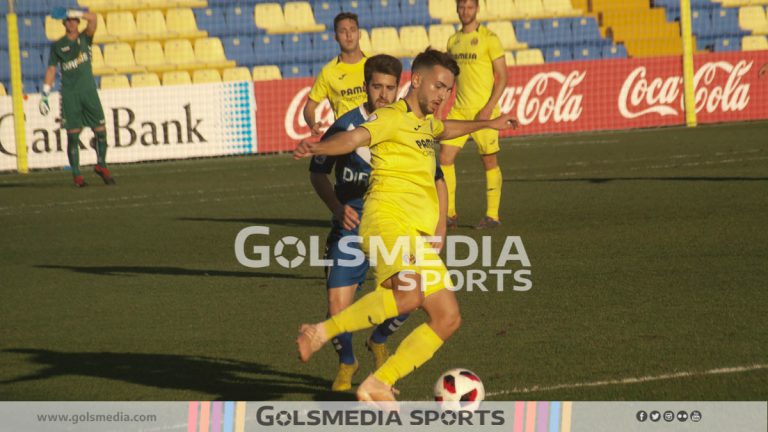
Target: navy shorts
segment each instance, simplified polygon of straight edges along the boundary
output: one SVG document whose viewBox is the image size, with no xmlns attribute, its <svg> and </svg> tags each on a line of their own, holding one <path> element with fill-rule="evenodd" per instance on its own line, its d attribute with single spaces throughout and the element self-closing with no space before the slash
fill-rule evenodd
<svg viewBox="0 0 768 432">
<path fill-rule="evenodd" d="M 368 259 L 365 259 L 362 264 L 355 266 L 342 265 L 337 265 L 338 260 L 354 260 L 356 256 L 341 250 L 339 243 L 343 237 L 359 235 L 357 227 L 351 231 L 344 229 L 338 222 L 334 221 L 332 229 L 327 239 L 325 253 L 325 259 L 332 260 L 334 264 L 325 268 L 326 276 L 326 288 L 330 289 L 347 286 L 357 285 L 357 290 L 361 288 L 365 280 L 369 267 Z M 347 248 L 353 246 L 362 251 L 360 242 L 347 244 Z"/>
</svg>

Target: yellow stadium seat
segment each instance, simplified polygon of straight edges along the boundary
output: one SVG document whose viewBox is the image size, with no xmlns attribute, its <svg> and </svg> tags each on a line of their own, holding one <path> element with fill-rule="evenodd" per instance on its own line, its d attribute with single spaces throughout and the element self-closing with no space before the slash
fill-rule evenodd
<svg viewBox="0 0 768 432">
<path fill-rule="evenodd" d="M 0 82 L 0 96 L 7 96 L 6 88 L 2 82 Z"/>
<path fill-rule="evenodd" d="M 126 75 L 105 75 L 101 79 L 100 89 L 113 89 L 130 88 L 130 84 Z"/>
<path fill-rule="evenodd" d="M 364 53 L 368 54 L 373 52 L 370 37 L 368 31 L 364 29 L 360 29 L 360 48 Z"/>
<path fill-rule="evenodd" d="M 746 6 L 739 9 L 739 24 L 742 29 L 748 30 L 755 34 L 761 35 L 762 34 L 768 34 L 768 18 L 766 17 L 766 13 L 762 6 Z"/>
<path fill-rule="evenodd" d="M 192 81 L 188 71 L 173 71 L 171 72 L 167 72 L 163 74 L 162 81 L 162 86 L 177 85 L 191 85 Z"/>
<path fill-rule="evenodd" d="M 253 69 L 253 81 L 261 81 L 278 80 L 282 79 L 282 76 L 279 67 L 275 65 L 268 65 L 264 66 L 255 66 Z"/>
<path fill-rule="evenodd" d="M 483 22 L 495 19 L 490 10 L 487 6 L 487 0 L 477 0 L 478 6 L 478 12 L 477 17 L 479 21 Z"/>
<path fill-rule="evenodd" d="M 269 34 L 290 33 L 294 31 L 286 22 L 282 9 L 278 3 L 265 3 L 261 4 L 256 4 L 254 11 L 254 19 L 257 27 L 265 29 Z"/>
<path fill-rule="evenodd" d="M 106 66 L 101 49 L 100 49 L 99 45 L 93 44 L 91 50 L 92 48 L 92 66 L 94 75 L 103 75 L 114 74 L 117 72 L 114 68 Z"/>
<path fill-rule="evenodd" d="M 173 0 L 175 7 L 190 8 L 204 8 L 208 7 L 208 0 Z"/>
<path fill-rule="evenodd" d="M 117 10 L 118 8 L 113 0 L 78 0 L 78 5 L 82 7 L 87 7 L 92 12 L 103 12 Z"/>
<path fill-rule="evenodd" d="M 299 1 L 295 2 L 289 2 L 284 5 L 284 13 L 285 21 L 298 32 L 320 32 L 325 30 L 325 25 L 317 23 L 314 16 L 311 5 L 305 1 Z"/>
<path fill-rule="evenodd" d="M 132 75 L 131 80 L 131 88 L 146 87 L 154 87 L 161 86 L 161 83 L 157 74 L 153 73 L 146 73 L 142 74 L 136 74 Z"/>
<path fill-rule="evenodd" d="M 251 73 L 249 72 L 248 68 L 244 67 L 236 67 L 234 68 L 229 68 L 224 70 L 222 76 L 222 81 L 226 82 L 239 81 L 251 81 L 252 79 Z"/>
<path fill-rule="evenodd" d="M 406 26 L 400 28 L 399 36 L 401 41 L 408 41 L 403 47 L 404 51 L 408 57 L 414 57 L 419 53 L 425 50 L 430 44 L 429 38 L 426 29 L 422 26 Z M 444 47 L 435 47 L 443 51 Z"/>
<path fill-rule="evenodd" d="M 222 44 L 219 38 L 204 38 L 195 40 L 194 52 L 196 60 L 201 63 L 204 63 L 207 68 L 228 68 L 237 66 L 235 61 L 227 60 Z"/>
<path fill-rule="evenodd" d="M 113 3 L 112 8 L 121 10 L 130 11 L 135 11 L 143 8 L 143 0 L 121 0 Z"/>
<path fill-rule="evenodd" d="M 151 72 L 163 72 L 175 70 L 176 66 L 167 62 L 162 46 L 159 41 L 140 41 L 135 44 L 134 51 L 136 64 L 145 68 Z"/>
<path fill-rule="evenodd" d="M 173 9 L 169 9 L 166 14 L 166 26 L 168 31 L 176 33 L 181 38 L 194 38 L 207 37 L 208 33 L 198 28 L 194 14 L 190 8 L 175 8 Z"/>
<path fill-rule="evenodd" d="M 136 17 L 136 23 L 138 32 L 146 35 L 153 40 L 173 38 L 179 36 L 174 32 L 168 31 L 164 16 L 160 10 L 142 10 L 137 12 Z"/>
<path fill-rule="evenodd" d="M 496 21 L 487 23 L 487 28 L 496 34 L 499 38 L 504 49 L 515 50 L 525 49 L 528 47 L 527 43 L 521 42 L 517 40 L 514 28 L 510 21 Z"/>
<path fill-rule="evenodd" d="M 404 57 L 408 55 L 408 51 L 402 47 L 400 39 L 397 30 L 393 27 L 372 28 L 371 35 L 371 40 L 372 52 L 376 54 L 388 54 L 397 57 Z"/>
<path fill-rule="evenodd" d="M 116 43 L 108 44 L 104 46 L 104 64 L 108 67 L 112 68 L 119 74 L 145 72 L 146 68 L 136 65 L 133 52 L 129 44 L 125 42 L 118 42 Z"/>
<path fill-rule="evenodd" d="M 544 10 L 541 0 L 517 0 L 516 4 L 519 10 L 523 17 L 528 18 L 535 18 L 544 17 L 547 15 Z"/>
<path fill-rule="evenodd" d="M 46 38 L 50 41 L 56 41 L 65 35 L 66 31 L 64 26 L 61 20 L 54 19 L 50 16 L 46 16 L 45 21 L 45 30 Z M 87 26 L 87 21 L 81 19 L 78 29 L 80 32 L 84 31 Z"/>
<path fill-rule="evenodd" d="M 140 0 L 140 5 L 142 9 L 166 9 L 176 7 L 178 6 L 178 0 Z M 138 15 L 137 20 L 138 22 Z"/>
<path fill-rule="evenodd" d="M 115 42 L 118 39 L 110 34 L 105 22 L 104 16 L 101 14 L 97 14 L 97 26 L 96 31 L 94 35 L 94 43 L 99 44 L 103 44 Z M 87 21 L 86 24 L 87 27 Z"/>
<path fill-rule="evenodd" d="M 750 4 L 750 0 L 721 0 L 720 3 L 721 3 L 723 7 L 737 7 L 746 6 Z"/>
<path fill-rule="evenodd" d="M 166 41 L 164 47 L 165 57 L 167 63 L 175 65 L 177 69 L 182 70 L 200 69 L 206 67 L 206 65 L 197 61 L 193 47 L 189 40 L 185 39 L 172 39 Z"/>
<path fill-rule="evenodd" d="M 516 65 L 533 65 L 544 64 L 544 58 L 541 50 L 537 49 L 528 49 L 516 52 Z"/>
<path fill-rule="evenodd" d="M 428 10 L 431 17 L 439 20 L 443 23 L 459 23 L 458 16 L 456 10 L 456 4 L 455 0 L 429 0 Z"/>
<path fill-rule="evenodd" d="M 751 35 L 749 36 L 744 36 L 742 39 L 742 50 L 747 51 L 768 50 L 768 39 L 766 36 L 758 35 Z"/>
<path fill-rule="evenodd" d="M 132 13 L 127 11 L 119 11 L 115 12 L 109 12 L 106 16 L 106 24 L 109 34 L 121 41 L 133 41 L 146 39 L 146 35 L 139 34 L 136 25 L 134 18 Z"/>
<path fill-rule="evenodd" d="M 542 0 L 542 4 L 545 12 L 547 15 L 560 17 L 579 16 L 583 13 L 579 9 L 574 9 L 571 0 Z"/>
<path fill-rule="evenodd" d="M 221 82 L 221 77 L 217 69 L 213 69 L 194 70 L 192 79 L 194 84 L 213 83 L 217 83 Z"/>
<path fill-rule="evenodd" d="M 505 60 L 506 66 L 514 66 L 516 63 L 515 58 L 513 53 L 509 51 L 505 51 Z"/>
<path fill-rule="evenodd" d="M 448 40 L 456 31 L 455 27 L 450 24 L 432 24 L 429 29 L 429 42 L 432 47 L 437 49 L 444 50 L 447 48 L 447 44 Z"/>
<path fill-rule="evenodd" d="M 486 0 L 486 5 L 488 12 L 492 17 L 492 19 L 499 20 L 509 20 L 522 18 L 524 15 L 518 8 L 514 2 L 509 0 Z"/>
</svg>

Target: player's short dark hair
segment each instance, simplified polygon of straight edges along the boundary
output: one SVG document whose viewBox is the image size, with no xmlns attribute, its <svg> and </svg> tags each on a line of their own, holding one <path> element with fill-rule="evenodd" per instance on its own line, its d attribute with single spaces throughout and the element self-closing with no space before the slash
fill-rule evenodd
<svg viewBox="0 0 768 432">
<path fill-rule="evenodd" d="M 397 83 L 399 84 L 402 71 L 402 63 L 396 58 L 392 56 L 384 54 L 380 54 L 371 57 L 366 60 L 364 67 L 364 79 L 366 83 L 370 83 L 374 73 L 380 73 L 396 77 Z"/>
<path fill-rule="evenodd" d="M 474 1 L 478 8 L 480 7 L 480 1 L 478 0 L 472 0 L 470 1 Z M 468 1 L 466 0 L 456 0 L 456 2 L 457 8 L 461 2 L 464 1 Z"/>
<path fill-rule="evenodd" d="M 338 28 L 339 23 L 344 20 L 348 19 L 354 21 L 357 26 L 359 27 L 358 15 L 354 13 L 346 12 L 340 12 L 334 19 L 334 32 L 336 32 Z"/>
<path fill-rule="evenodd" d="M 425 51 L 417 55 L 413 61 L 411 69 L 414 73 L 421 69 L 431 68 L 438 65 L 443 67 L 452 72 L 454 76 L 458 76 L 460 72 L 459 66 L 450 54 L 428 47 Z"/>
</svg>

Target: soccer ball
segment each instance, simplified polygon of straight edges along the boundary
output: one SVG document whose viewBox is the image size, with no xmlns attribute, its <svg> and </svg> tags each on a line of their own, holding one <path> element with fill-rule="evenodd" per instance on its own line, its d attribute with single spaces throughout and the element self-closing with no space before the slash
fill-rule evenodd
<svg viewBox="0 0 768 432">
<path fill-rule="evenodd" d="M 483 384 L 478 375 L 468 369 L 458 368 L 447 371 L 440 376 L 435 385 L 434 390 L 435 401 L 440 402 L 443 409 L 473 411 L 478 408 L 481 401 L 484 400 L 485 392 Z"/>
</svg>

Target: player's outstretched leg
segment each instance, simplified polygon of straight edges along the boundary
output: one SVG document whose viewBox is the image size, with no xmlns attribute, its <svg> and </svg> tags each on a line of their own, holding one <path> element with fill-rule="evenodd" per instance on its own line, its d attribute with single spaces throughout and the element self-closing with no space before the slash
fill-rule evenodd
<svg viewBox="0 0 768 432">
<path fill-rule="evenodd" d="M 78 187 L 84 187 L 88 184 L 86 184 L 80 171 L 79 160 L 79 143 L 80 145 L 79 137 L 81 130 L 67 130 L 67 153 L 68 159 L 72 172 L 74 184 Z"/>
<path fill-rule="evenodd" d="M 389 353 L 386 344 L 387 338 L 400 328 L 407 318 L 408 318 L 409 314 L 400 314 L 402 315 L 387 320 L 375 328 L 370 337 L 366 342 L 366 346 L 373 356 L 376 369 L 380 368 L 389 357 Z"/>
<path fill-rule="evenodd" d="M 475 228 L 478 229 L 486 229 L 495 228 L 501 225 L 499 214 L 500 201 L 503 181 L 501 171 L 498 165 L 496 154 L 483 155 L 482 158 L 485 168 L 486 178 L 486 187 L 487 209 L 486 214 L 481 220 Z"/>
<path fill-rule="evenodd" d="M 457 180 L 455 168 L 455 159 L 462 147 L 443 144 L 440 151 L 440 166 L 444 176 L 444 179 L 448 193 L 447 228 L 451 229 L 458 228 L 458 219 L 456 207 L 456 192 Z"/>
<path fill-rule="evenodd" d="M 103 129 L 94 129 L 94 132 L 96 140 L 97 164 L 94 168 L 95 173 L 101 177 L 105 184 L 110 185 L 115 185 L 116 183 L 109 170 L 106 163 L 107 144 L 106 131 Z"/>
</svg>

